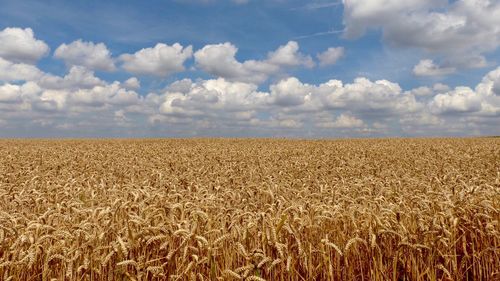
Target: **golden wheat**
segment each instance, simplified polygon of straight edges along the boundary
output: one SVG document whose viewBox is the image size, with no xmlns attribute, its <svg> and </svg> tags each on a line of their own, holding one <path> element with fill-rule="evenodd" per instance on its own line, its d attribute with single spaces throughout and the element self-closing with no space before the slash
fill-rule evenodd
<svg viewBox="0 0 500 281">
<path fill-rule="evenodd" d="M 138 140 L 0 140 L 0 280 L 271 280 L 500 280 L 500 138 L 477 138 L 473 139 L 396 139 L 319 141 L 234 139 Z"/>
</svg>

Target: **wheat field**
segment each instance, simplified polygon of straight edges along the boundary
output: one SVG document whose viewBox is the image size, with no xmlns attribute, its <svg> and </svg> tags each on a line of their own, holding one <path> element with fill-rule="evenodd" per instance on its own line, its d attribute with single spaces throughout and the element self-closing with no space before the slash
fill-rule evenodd
<svg viewBox="0 0 500 281">
<path fill-rule="evenodd" d="M 477 138 L 473 139 L 389 139 L 312 141 L 267 139 L 37 140 L 0 140 L 0 280 L 317 280 L 500 280 L 500 138 Z"/>
</svg>

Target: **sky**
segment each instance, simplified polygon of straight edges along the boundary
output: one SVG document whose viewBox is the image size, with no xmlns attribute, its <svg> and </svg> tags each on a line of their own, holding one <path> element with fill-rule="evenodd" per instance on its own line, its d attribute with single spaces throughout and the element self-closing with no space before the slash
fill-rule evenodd
<svg viewBox="0 0 500 281">
<path fill-rule="evenodd" d="M 275 137 L 308 138 L 480 136 L 500 135 L 500 0 L 345 0 L 341 1 L 317 0 L 152 0 L 148 1 L 112 0 L 108 1 L 82 0 L 68 1 L 0 0 L 0 137 L 16 138 L 187 137 Z"/>
</svg>

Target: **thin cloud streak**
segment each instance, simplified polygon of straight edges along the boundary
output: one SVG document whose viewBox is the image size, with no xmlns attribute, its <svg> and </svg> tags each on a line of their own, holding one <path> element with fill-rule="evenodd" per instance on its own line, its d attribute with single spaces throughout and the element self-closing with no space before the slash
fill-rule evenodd
<svg viewBox="0 0 500 281">
<path fill-rule="evenodd" d="M 333 7 L 342 5 L 342 2 L 329 2 L 327 3 L 313 3 L 298 7 L 294 8 L 289 9 L 291 10 L 314 10 L 324 8 Z"/>
<path fill-rule="evenodd" d="M 304 39 L 321 36 L 337 34 L 344 33 L 344 30 L 330 30 L 332 31 L 320 32 L 307 35 L 299 36 L 292 38 L 295 40 L 299 40 Z"/>
</svg>

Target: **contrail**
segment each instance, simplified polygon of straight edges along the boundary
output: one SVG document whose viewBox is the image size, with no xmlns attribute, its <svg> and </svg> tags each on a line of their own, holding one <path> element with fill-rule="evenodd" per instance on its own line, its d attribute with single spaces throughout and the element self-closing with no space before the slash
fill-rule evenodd
<svg viewBox="0 0 500 281">
<path fill-rule="evenodd" d="M 311 10 L 324 8 L 331 7 L 335 6 L 342 5 L 342 2 L 329 2 L 327 3 L 314 3 L 308 4 L 300 7 L 294 8 L 289 9 L 292 10 L 300 10 L 304 9 Z"/>
<path fill-rule="evenodd" d="M 300 36 L 292 38 L 298 40 L 303 39 L 320 36 L 324 36 L 327 35 L 343 33 L 346 30 L 332 30 L 330 31 L 320 32 L 307 35 Z"/>
</svg>

